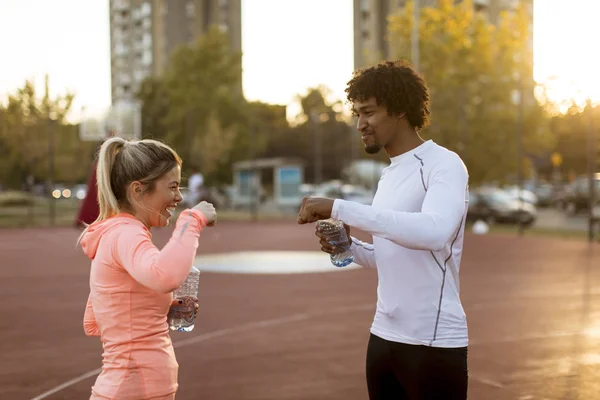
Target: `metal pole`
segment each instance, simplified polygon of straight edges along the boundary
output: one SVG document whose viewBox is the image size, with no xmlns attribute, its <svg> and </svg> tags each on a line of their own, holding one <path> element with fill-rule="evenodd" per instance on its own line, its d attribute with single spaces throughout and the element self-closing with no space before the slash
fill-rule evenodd
<svg viewBox="0 0 600 400">
<path fill-rule="evenodd" d="M 517 170 L 518 192 L 518 211 L 519 215 L 518 224 L 518 232 L 519 236 L 523 236 L 524 232 L 524 226 L 522 216 L 521 214 L 523 210 L 523 167 L 522 163 L 524 154 L 523 153 L 524 118 L 524 97 L 523 78 L 521 73 L 519 79 L 519 100 L 517 126 Z"/>
<path fill-rule="evenodd" d="M 413 21 L 411 37 L 411 51 L 412 63 L 415 70 L 419 73 L 420 67 L 419 39 L 419 31 L 420 9 L 420 0 L 413 0 Z"/>
<path fill-rule="evenodd" d="M 191 162 L 193 151 L 192 149 L 193 145 L 192 143 L 193 139 L 193 132 L 192 132 L 194 128 L 192 122 L 193 115 L 191 109 L 186 112 L 184 121 L 184 125 L 185 133 L 184 137 L 186 149 L 186 158 L 188 162 Z M 200 168 L 200 164 L 195 160 L 192 162 L 192 166 L 196 166 L 196 168 Z"/>
<path fill-rule="evenodd" d="M 314 143 L 314 175 L 315 185 L 318 185 L 322 183 L 322 171 L 323 167 L 322 152 L 322 140 L 319 127 L 319 114 L 315 112 L 311 112 L 311 121 L 313 124 L 314 134 L 315 138 Z"/>
<path fill-rule="evenodd" d="M 249 148 L 251 164 L 249 182 L 250 186 L 251 206 L 250 208 L 252 221 L 258 221 L 258 196 L 259 196 L 257 183 L 259 182 L 257 175 L 257 169 L 255 164 L 256 154 L 255 148 L 256 136 L 256 125 L 253 121 L 250 124 L 250 144 Z"/>
<path fill-rule="evenodd" d="M 54 185 L 55 173 L 54 157 L 55 137 L 55 126 L 53 120 L 49 119 L 48 121 L 49 137 L 48 149 L 49 175 L 49 189 L 52 194 L 52 189 Z M 51 195 L 49 206 L 50 225 L 53 226 L 55 225 L 56 215 L 56 199 Z"/>
<path fill-rule="evenodd" d="M 588 129 L 588 141 L 587 145 L 588 149 L 588 170 L 589 192 L 588 217 L 588 238 L 590 242 L 594 242 L 594 209 L 596 197 L 595 193 L 596 179 L 596 164 L 595 155 L 596 157 L 595 134 L 593 120 L 593 109 L 591 100 L 589 97 L 587 101 Z"/>
</svg>

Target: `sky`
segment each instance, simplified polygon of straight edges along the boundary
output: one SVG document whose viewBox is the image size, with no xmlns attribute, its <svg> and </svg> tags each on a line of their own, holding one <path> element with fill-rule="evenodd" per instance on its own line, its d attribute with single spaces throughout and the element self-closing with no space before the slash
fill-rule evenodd
<svg viewBox="0 0 600 400">
<path fill-rule="evenodd" d="M 345 83 L 350 79 L 353 67 L 353 26 L 352 0 L 242 0 L 243 85 L 245 95 L 248 99 L 280 104 L 290 104 L 296 95 L 305 92 L 308 87 L 324 84 L 331 89 L 333 98 L 343 99 Z M 69 90 L 76 93 L 75 110 L 85 106 L 89 109 L 99 109 L 110 105 L 110 58 L 108 0 L 0 0 L 0 35 L 3 39 L 0 64 L 0 101 L 4 101 L 8 93 L 12 93 L 28 79 L 33 79 L 37 85 L 42 85 L 44 74 L 49 74 L 52 94 L 59 94 Z M 590 40 L 600 38 L 600 26 L 596 19 L 600 12 L 600 0 L 571 0 L 567 3 L 563 0 L 535 0 L 534 47 L 534 78 L 539 81 L 547 81 L 549 77 L 559 77 L 553 83 L 555 99 L 590 96 L 600 103 L 600 53 L 591 49 L 594 45 Z"/>
</svg>

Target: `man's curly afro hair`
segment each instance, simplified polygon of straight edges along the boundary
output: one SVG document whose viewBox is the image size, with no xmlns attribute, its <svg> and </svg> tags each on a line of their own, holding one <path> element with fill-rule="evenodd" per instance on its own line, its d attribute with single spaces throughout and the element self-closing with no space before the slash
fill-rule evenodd
<svg viewBox="0 0 600 400">
<path fill-rule="evenodd" d="M 352 104 L 356 101 L 365 101 L 373 96 L 379 105 L 386 107 L 389 115 L 398 115 L 404 112 L 410 125 L 418 130 L 428 125 L 430 112 L 429 105 L 429 91 L 423 78 L 404 60 L 397 61 L 385 61 L 373 66 L 355 71 L 352 78 L 347 84 L 346 92 L 348 101 Z"/>
</svg>

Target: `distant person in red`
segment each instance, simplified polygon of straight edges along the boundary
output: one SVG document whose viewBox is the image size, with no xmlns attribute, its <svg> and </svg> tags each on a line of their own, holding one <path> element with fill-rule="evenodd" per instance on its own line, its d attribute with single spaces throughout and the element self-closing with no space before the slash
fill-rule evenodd
<svg viewBox="0 0 600 400">
<path fill-rule="evenodd" d="M 96 174 L 97 162 L 94 160 L 91 173 L 88 179 L 86 196 L 82 203 L 75 221 L 75 227 L 80 228 L 84 228 L 95 221 L 99 215 L 99 208 L 97 194 L 97 185 Z M 106 136 L 107 139 L 115 136 L 117 132 L 110 130 Z"/>
<path fill-rule="evenodd" d="M 81 205 L 75 223 L 75 227 L 82 228 L 90 224 L 96 220 L 99 214 L 99 207 L 97 197 L 96 165 L 95 161 L 87 183 L 87 193 Z"/>
</svg>

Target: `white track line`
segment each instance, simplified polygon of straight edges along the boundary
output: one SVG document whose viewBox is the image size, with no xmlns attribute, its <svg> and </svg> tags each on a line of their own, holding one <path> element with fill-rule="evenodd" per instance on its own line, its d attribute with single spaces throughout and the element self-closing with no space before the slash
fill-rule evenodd
<svg viewBox="0 0 600 400">
<path fill-rule="evenodd" d="M 39 400 L 44 399 L 69 387 L 79 382 L 89 378 L 98 374 L 101 372 L 101 368 L 91 371 L 65 382 L 62 384 L 48 391 L 41 394 L 31 400 Z"/>
<path fill-rule="evenodd" d="M 468 376 L 469 381 L 474 381 L 482 384 L 500 389 L 504 389 L 504 385 L 500 383 L 487 378 L 478 376 L 471 373 L 469 373 L 469 378 Z"/>
<path fill-rule="evenodd" d="M 227 328 L 210 332 L 179 341 L 174 344 L 174 348 L 178 348 L 198 343 L 215 338 L 222 337 L 231 334 L 239 333 L 252 330 L 294 322 L 303 321 L 313 318 L 328 315 L 363 310 L 369 310 L 374 309 L 374 305 L 370 304 L 364 304 L 353 306 L 343 307 L 331 310 L 328 312 L 312 313 L 301 313 L 279 318 L 272 319 L 249 323 L 235 327 Z M 31 399 L 32 400 L 42 400 L 67 388 L 89 378 L 99 374 L 101 371 L 101 367 L 76 377 L 57 386 Z"/>
<path fill-rule="evenodd" d="M 373 310 L 375 305 L 369 304 L 364 304 L 333 309 L 328 312 L 310 313 L 299 313 L 284 317 L 254 322 L 241 325 L 236 327 L 226 328 L 202 334 L 186 339 L 174 343 L 174 348 L 178 348 L 233 334 L 289 323 L 303 321 L 322 316 L 362 310 Z M 556 332 L 537 333 L 524 335 L 519 337 L 515 336 L 508 336 L 496 339 L 479 341 L 475 340 L 470 340 L 469 346 L 485 345 L 501 343 L 505 343 L 563 337 L 583 335 L 587 333 L 578 331 L 572 332 L 558 331 Z M 63 383 L 31 399 L 32 400 L 42 400 L 67 388 L 100 373 L 102 368 L 98 368 L 81 375 Z M 504 388 L 504 384 L 488 379 L 488 378 L 470 374 L 468 379 L 490 386 L 498 388 Z"/>
</svg>

